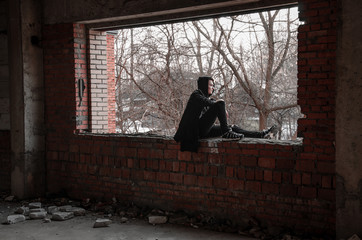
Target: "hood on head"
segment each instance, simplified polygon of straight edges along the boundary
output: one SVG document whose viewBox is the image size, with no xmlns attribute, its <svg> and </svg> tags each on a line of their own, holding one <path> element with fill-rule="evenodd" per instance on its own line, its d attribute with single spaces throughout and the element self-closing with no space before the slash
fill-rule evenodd
<svg viewBox="0 0 362 240">
<path fill-rule="evenodd" d="M 210 94 L 208 94 L 208 84 L 209 80 L 213 80 L 212 78 L 208 76 L 203 76 L 205 77 L 199 77 L 197 82 L 198 84 L 198 89 L 201 90 L 204 95 L 208 97 L 212 95 Z"/>
</svg>

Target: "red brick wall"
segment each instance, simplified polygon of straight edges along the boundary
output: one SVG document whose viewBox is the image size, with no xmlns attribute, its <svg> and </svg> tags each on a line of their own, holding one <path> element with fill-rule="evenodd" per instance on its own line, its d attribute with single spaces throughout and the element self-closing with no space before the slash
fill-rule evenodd
<svg viewBox="0 0 362 240">
<path fill-rule="evenodd" d="M 6 130 L 0 130 L 0 182 L 0 190 L 6 190 L 6 191 L 10 190 L 11 181 L 11 177 L 10 172 L 11 174 L 11 169 L 10 150 L 11 152 L 10 143 L 10 131 Z"/>
<path fill-rule="evenodd" d="M 44 60 L 45 102 L 46 138 L 47 149 L 49 149 L 49 145 L 55 142 L 57 150 L 68 145 L 66 138 L 70 136 L 76 128 L 76 89 L 75 85 L 76 77 L 76 66 L 75 62 L 76 58 L 75 49 L 76 49 L 75 36 L 73 24 L 59 24 L 57 25 L 47 25 L 43 27 L 44 41 Z"/>
<path fill-rule="evenodd" d="M 306 0 L 300 2 L 300 20 L 306 23 L 299 27 L 298 42 L 298 103 L 306 117 L 298 120 L 298 130 L 300 135 L 304 137 L 303 146 L 303 151 L 296 163 L 296 171 L 302 171 L 302 183 L 304 190 L 314 197 L 319 200 L 329 200 L 331 205 L 335 203 L 335 187 L 336 183 L 335 172 L 335 103 L 336 91 L 335 87 L 336 65 L 337 31 L 337 19 L 338 9 L 336 0 L 322 1 Z M 307 173 L 308 184 L 304 184 L 303 180 Z M 335 210 L 333 210 L 333 217 L 335 217 Z"/>
<path fill-rule="evenodd" d="M 75 84 L 76 93 L 75 91 L 76 103 L 76 127 L 79 132 L 89 129 L 89 101 L 88 97 L 89 93 L 88 73 L 87 68 L 88 68 L 87 53 L 87 45 L 86 30 L 84 25 L 78 24 L 74 26 L 74 48 L 75 80 Z M 81 81 L 82 79 L 84 87 L 83 94 L 79 88 L 78 81 Z"/>
<path fill-rule="evenodd" d="M 74 80 L 76 72 L 74 61 L 74 25 L 70 24 L 46 26 L 44 32 L 44 51 L 46 96 L 48 190 L 54 192 L 65 189 L 72 198 L 93 198 L 107 200 L 113 197 L 120 199 L 171 210 L 203 211 L 210 214 L 226 216 L 237 221 L 242 216 L 253 216 L 267 224 L 284 226 L 310 234 L 323 233 L 335 235 L 335 150 L 334 146 L 335 134 L 335 67 L 337 6 L 335 0 L 302 0 L 300 4 L 300 19 L 306 23 L 300 27 L 298 38 L 299 42 L 298 73 L 299 82 L 298 103 L 306 117 L 298 121 L 298 134 L 304 138 L 301 146 L 286 146 L 278 144 L 252 144 L 232 142 L 203 142 L 199 153 L 183 153 L 178 150 L 179 146 L 171 139 L 108 136 L 74 135 L 73 131 L 76 127 L 74 116 L 76 114 Z"/>
</svg>

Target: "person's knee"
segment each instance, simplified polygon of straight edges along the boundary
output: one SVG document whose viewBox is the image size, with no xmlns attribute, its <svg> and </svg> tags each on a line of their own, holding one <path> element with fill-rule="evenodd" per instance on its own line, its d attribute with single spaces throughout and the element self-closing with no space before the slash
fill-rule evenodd
<svg viewBox="0 0 362 240">
<path fill-rule="evenodd" d="M 215 104 L 216 106 L 221 107 L 225 107 L 225 101 L 223 100 L 218 100 Z"/>
<path fill-rule="evenodd" d="M 217 111 L 225 112 L 225 102 L 223 101 L 219 101 L 215 103 L 215 108 L 218 109 Z"/>
</svg>

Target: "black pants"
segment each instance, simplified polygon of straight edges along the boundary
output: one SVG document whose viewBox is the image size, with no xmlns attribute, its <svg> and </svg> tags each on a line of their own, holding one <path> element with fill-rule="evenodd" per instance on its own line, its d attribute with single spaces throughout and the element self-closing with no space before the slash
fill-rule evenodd
<svg viewBox="0 0 362 240">
<path fill-rule="evenodd" d="M 199 120 L 199 130 L 200 138 L 220 137 L 226 132 L 232 129 L 234 132 L 243 134 L 244 137 L 255 138 L 263 138 L 265 133 L 257 131 L 249 131 L 242 129 L 236 125 L 230 126 L 227 124 L 227 120 L 225 108 L 225 101 L 219 101 L 212 106 L 203 114 Z M 219 118 L 220 125 L 215 125 L 216 118 Z"/>
</svg>

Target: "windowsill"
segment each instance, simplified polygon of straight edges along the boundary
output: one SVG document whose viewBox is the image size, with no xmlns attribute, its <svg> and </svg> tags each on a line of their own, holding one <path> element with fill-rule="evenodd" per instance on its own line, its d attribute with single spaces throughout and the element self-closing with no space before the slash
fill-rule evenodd
<svg viewBox="0 0 362 240">
<path fill-rule="evenodd" d="M 244 138 L 238 141 L 232 140 L 227 140 L 220 137 L 216 137 L 218 138 L 213 138 L 201 139 L 200 142 L 210 142 L 214 143 L 223 142 L 238 142 L 244 144 L 272 144 L 277 145 L 294 146 L 298 146 L 303 144 L 303 138 L 298 138 L 295 140 L 277 140 L 273 139 L 253 138 Z M 159 139 L 168 140 L 173 140 L 173 136 L 167 136 L 152 134 L 143 133 L 135 134 L 131 134 L 109 133 L 96 133 L 85 132 L 81 133 L 77 133 L 74 135 L 85 136 L 110 137 L 114 137 L 145 138 Z"/>
<path fill-rule="evenodd" d="M 273 139 L 253 138 L 244 138 L 236 142 L 238 142 L 244 144 L 267 144 L 286 145 L 301 145 L 303 144 L 303 140 L 302 138 L 298 138 L 295 140 L 279 140 Z M 214 142 L 233 142 L 233 140 L 228 140 L 220 138 L 211 138 L 207 139 L 203 139 L 199 141 Z"/>
</svg>

